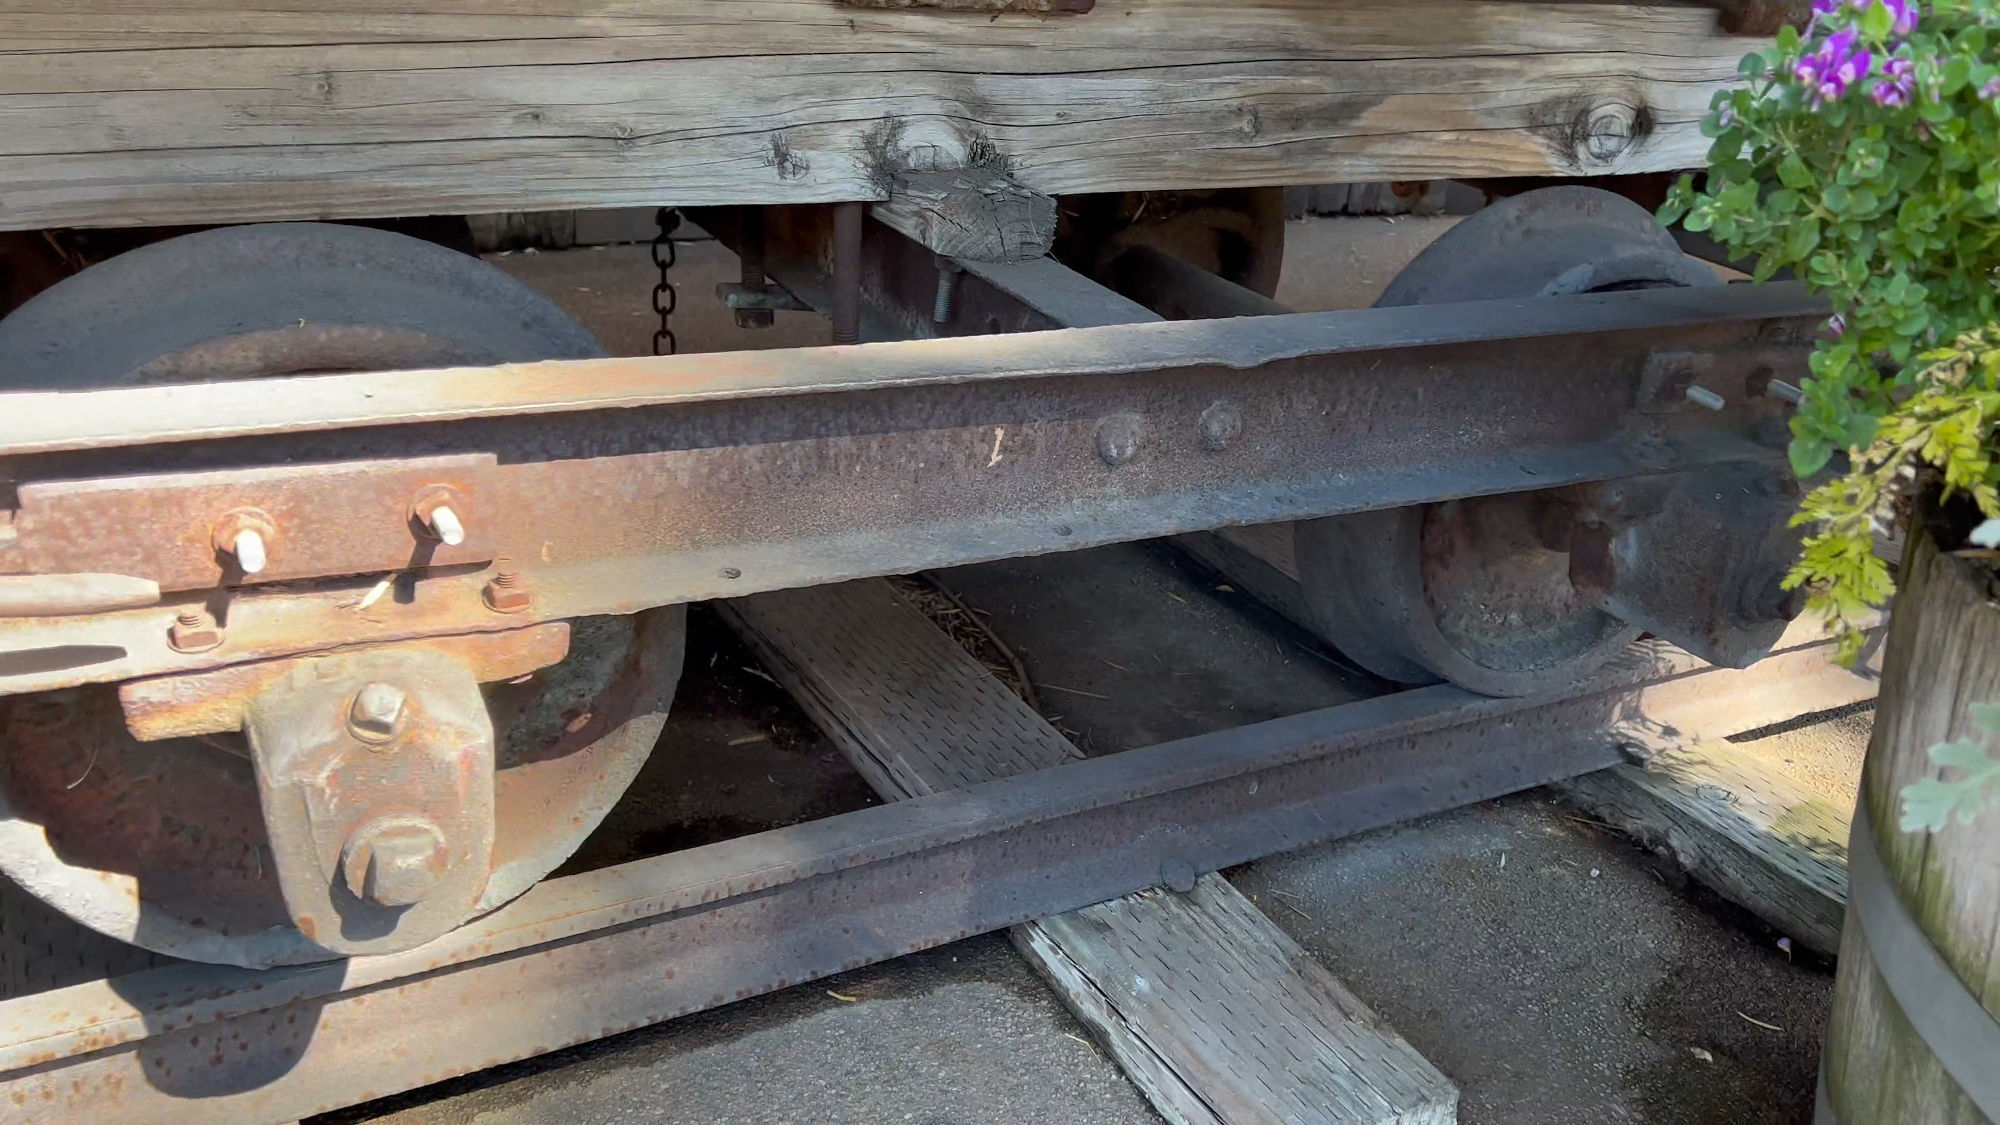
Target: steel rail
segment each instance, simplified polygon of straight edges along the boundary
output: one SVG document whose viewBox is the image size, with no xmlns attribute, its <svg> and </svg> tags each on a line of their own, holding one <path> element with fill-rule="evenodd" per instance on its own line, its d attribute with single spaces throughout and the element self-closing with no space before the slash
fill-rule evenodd
<svg viewBox="0 0 2000 1125">
<path fill-rule="evenodd" d="M 1213 367 L 1248 373 L 1290 361 L 1468 344 L 1491 344 L 1620 332 L 1665 332 L 1728 322 L 1822 318 L 1825 303 L 1793 283 L 1721 289 L 1673 289 L 1412 307 L 1301 313 L 1280 317 L 1115 325 L 1010 334 L 1005 340 L 965 337 L 793 349 L 559 361 L 436 370 L 291 377 L 217 385 L 138 387 L 81 392 L 23 392 L 0 395 L 0 457 L 418 424 L 929 386 L 1002 383 L 1037 377 L 1148 374 Z"/>
<path fill-rule="evenodd" d="M 170 604 L 87 616 L 0 620 L 0 692 L 20 692 L 216 667 L 334 647 L 475 632 L 1251 523 L 1298 519 L 1781 456 L 1786 405 L 1757 396 L 1758 381 L 1801 362 L 1819 306 L 1794 288 L 1730 287 L 1104 328 L 795 351 L 550 364 L 489 370 L 317 377 L 229 386 L 0 396 L 0 436 L 19 497 L 10 537 L 0 539 L 0 569 L 19 574 L 118 574 L 158 582 Z M 265 568 L 251 579 L 234 568 L 217 531 L 247 512 L 267 533 Z M 176 650 L 169 630 L 198 599 L 222 621 L 220 643 L 200 653 Z M 466 534 L 460 544 L 439 543 L 412 521 L 423 496 L 448 496 Z M 1734 405 L 1720 414 L 1691 407 L 1663 371 L 1685 361 Z M 489 563 L 507 557 L 532 598 L 500 614 L 483 597 Z M 397 596 L 359 604 L 377 578 L 406 574 Z"/>
<path fill-rule="evenodd" d="M 259 972 L 194 965 L 176 966 L 0 1003 L 0 1119 L 182 1123 L 190 1109 L 235 1120 L 287 1121 L 542 1053 L 1162 883 L 1164 869 L 1205 871 L 1531 787 L 1619 762 L 1622 744 L 1674 737 L 1674 728 L 1743 729 L 1792 716 L 1796 698 L 1772 689 L 1814 683 L 1807 706 L 1832 706 L 1872 694 L 1871 682 L 1827 664 L 1824 643 L 1804 643 L 1748 671 L 1711 670 L 1664 646 L 1646 646 L 1586 687 L 1542 700 L 1491 700 L 1445 687 L 1422 689 L 1068 765 L 1031 775 L 870 809 L 546 883 L 511 905 L 415 952 L 336 964 Z"/>
</svg>

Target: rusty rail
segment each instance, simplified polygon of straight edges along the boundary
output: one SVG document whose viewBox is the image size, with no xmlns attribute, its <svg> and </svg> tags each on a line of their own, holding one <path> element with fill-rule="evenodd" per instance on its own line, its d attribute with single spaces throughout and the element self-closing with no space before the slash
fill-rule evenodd
<svg viewBox="0 0 2000 1125">
<path fill-rule="evenodd" d="M 0 1003 L 0 1119 L 182 1123 L 192 1106 L 229 1120 L 283 1122 L 549 1051 L 1151 886 L 1168 864 L 1204 871 L 1533 786 L 1618 762 L 1623 741 L 1654 741 L 1685 729 L 1718 736 L 1872 696 L 1873 680 L 1835 667 L 1803 627 L 1786 650 L 1750 671 L 1715 670 L 1661 645 L 1646 645 L 1586 686 L 1543 700 L 1489 700 L 1439 686 L 1065 766 L 975 788 L 875 808 L 543 884 L 507 907 L 410 953 L 260 973 L 191 964 Z"/>
<path fill-rule="evenodd" d="M 1819 305 L 1792 287 L 1660 291 L 1078 330 L 778 352 L 548 363 L 489 369 L 319 377 L 232 385 L 5 396 L 0 403 L 0 448 L 17 486 L 11 538 L 0 539 L 0 570 L 31 574 L 120 574 L 160 584 L 162 605 L 93 615 L 0 620 L 0 693 L 193 671 L 333 647 L 519 628 L 527 624 L 1257 522 L 1295 519 L 1780 457 L 1787 407 L 1759 389 L 1801 363 Z M 266 528 L 254 575 L 219 544 L 217 527 Z M 1698 378 L 1731 407 L 1711 414 L 1685 402 L 1680 356 L 1699 355 Z M 212 616 L 219 635 L 175 645 L 174 624 L 187 612 Z M 425 520 L 448 497 L 459 542 L 446 542 Z M 388 575 L 405 575 L 395 597 L 367 596 Z"/>
</svg>

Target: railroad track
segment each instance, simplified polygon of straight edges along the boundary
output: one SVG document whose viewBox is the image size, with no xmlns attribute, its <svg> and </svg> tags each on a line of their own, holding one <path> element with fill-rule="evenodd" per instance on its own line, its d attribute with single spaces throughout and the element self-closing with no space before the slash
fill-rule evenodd
<svg viewBox="0 0 2000 1125">
<path fill-rule="evenodd" d="M 1797 640 L 1751 670 L 1719 670 L 1651 641 L 1576 690 L 1536 699 L 1489 699 L 1444 686 L 1418 689 L 864 810 L 544 883 L 511 904 L 417 951 L 263 972 L 184 963 L 0 1003 L 0 1114 L 14 1120 L 181 1122 L 192 1101 L 224 1120 L 283 1122 L 466 1074 L 1242 862 L 1594 771 L 1624 761 L 1629 746 L 1750 729 L 1872 695 L 1872 681 L 1828 664 L 1826 646 L 1800 629 Z"/>
</svg>

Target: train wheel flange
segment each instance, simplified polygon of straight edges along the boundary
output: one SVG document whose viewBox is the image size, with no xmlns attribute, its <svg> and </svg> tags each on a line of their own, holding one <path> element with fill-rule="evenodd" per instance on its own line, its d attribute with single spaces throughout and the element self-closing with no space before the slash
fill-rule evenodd
<svg viewBox="0 0 2000 1125">
<path fill-rule="evenodd" d="M 1559 689 L 1599 668 L 1641 634 L 1639 629 L 1603 611 L 1570 583 L 1570 548 L 1576 506 L 1561 495 L 1520 494 L 1469 498 L 1414 508 L 1301 522 L 1295 532 L 1301 585 L 1322 634 L 1365 668 L 1389 680 L 1413 684 L 1448 681 L 1484 694 L 1518 696 Z M 1390 286 L 1377 306 L 1441 303 L 1626 289 L 1720 284 L 1712 270 L 1687 258 L 1644 210 L 1611 192 L 1560 186 L 1506 199 L 1465 220 L 1426 249 Z"/>
</svg>

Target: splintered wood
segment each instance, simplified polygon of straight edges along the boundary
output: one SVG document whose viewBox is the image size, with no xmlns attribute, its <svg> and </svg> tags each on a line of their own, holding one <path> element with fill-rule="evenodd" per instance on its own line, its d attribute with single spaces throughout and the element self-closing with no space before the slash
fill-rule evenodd
<svg viewBox="0 0 2000 1125">
<path fill-rule="evenodd" d="M 1152 890 L 1013 929 L 1014 943 L 1098 1037 L 1165 1118 L 1180 1125 L 1319 1125 L 1323 1122 L 1440 1125 L 1456 1120 L 1457 1090 L 1446 1078 L 1220 876 L 1188 873 L 1188 894 Z M 886 798 L 907 798 L 1058 765 L 1079 756 L 1073 745 L 882 579 L 766 594 L 724 603 L 724 612 L 765 664 Z"/>
<path fill-rule="evenodd" d="M 1081 13 L 947 11 L 927 6 L 854 7 L 829 0 L 362 0 L 338 4 L 274 4 L 257 0 L 18 0 L 0 10 L 0 228 L 230 222 L 652 205 L 773 204 L 886 198 L 897 173 L 918 168 L 999 167 L 1023 187 L 1046 194 L 1515 175 L 1599 175 L 1692 168 L 1705 160 L 1698 121 L 1752 42 L 1720 35 L 1713 10 L 1691 6 L 1431 0 L 1130 0 Z"/>
</svg>

